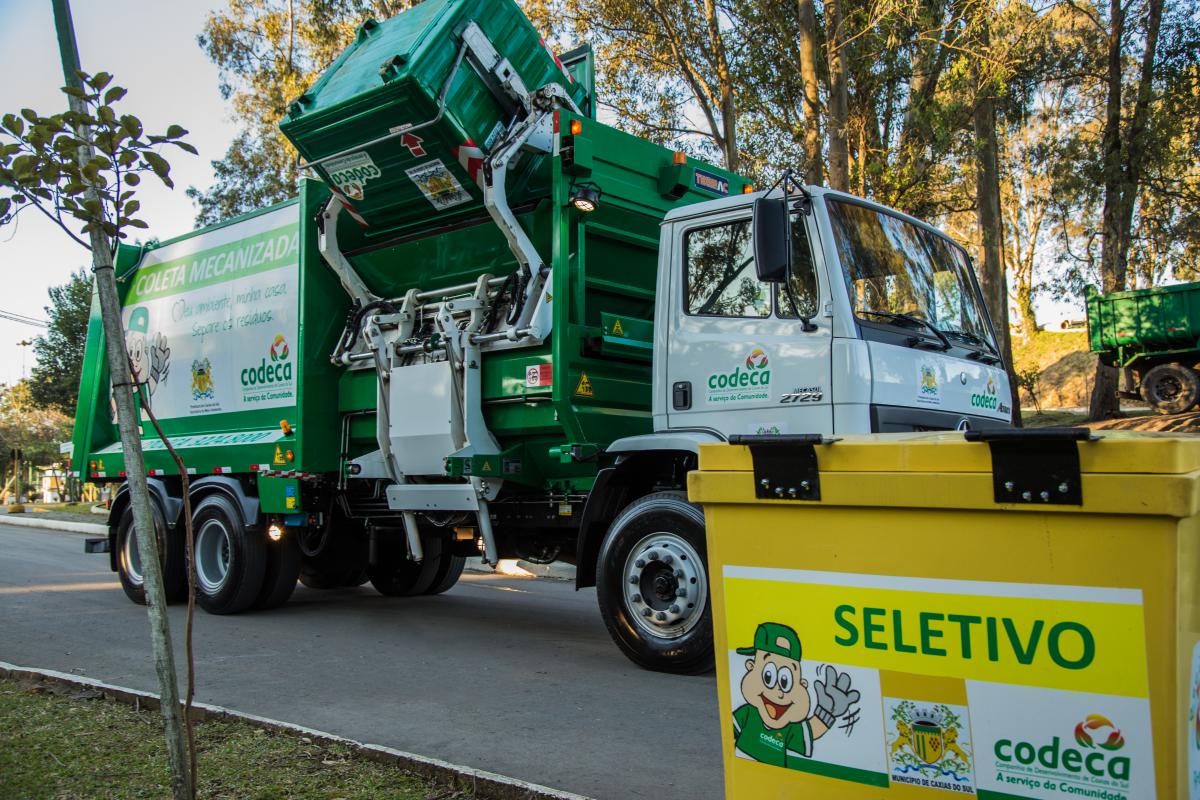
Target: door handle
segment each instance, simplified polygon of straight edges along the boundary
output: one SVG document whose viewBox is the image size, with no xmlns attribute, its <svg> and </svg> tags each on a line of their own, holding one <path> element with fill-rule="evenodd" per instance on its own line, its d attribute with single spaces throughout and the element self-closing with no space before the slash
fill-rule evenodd
<svg viewBox="0 0 1200 800">
<path fill-rule="evenodd" d="M 672 400 L 673 410 L 681 411 L 690 409 L 692 404 L 692 387 L 690 381 L 681 381 L 673 383 L 672 394 Z"/>
</svg>

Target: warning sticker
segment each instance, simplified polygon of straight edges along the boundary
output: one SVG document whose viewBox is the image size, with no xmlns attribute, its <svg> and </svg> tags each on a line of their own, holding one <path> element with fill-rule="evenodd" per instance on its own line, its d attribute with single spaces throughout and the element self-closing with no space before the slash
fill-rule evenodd
<svg viewBox="0 0 1200 800">
<path fill-rule="evenodd" d="M 624 332 L 623 327 L 619 319 L 614 321 L 611 332 L 613 336 L 624 337 Z"/>
<path fill-rule="evenodd" d="M 471 196 L 439 158 L 406 170 L 408 176 L 437 210 L 444 210 L 471 201 Z"/>
<path fill-rule="evenodd" d="M 284 454 L 280 446 L 276 444 L 273 462 L 276 465 L 285 465 L 286 462 Z"/>
<path fill-rule="evenodd" d="M 365 184 L 371 179 L 380 177 L 383 173 L 374 163 L 368 153 L 360 151 L 327 162 L 326 168 L 334 185 L 347 196 L 354 200 L 363 200 Z"/>
<path fill-rule="evenodd" d="M 594 396 L 594 392 L 589 379 L 586 373 L 582 373 L 575 394 L 577 396 L 590 398 Z"/>
</svg>

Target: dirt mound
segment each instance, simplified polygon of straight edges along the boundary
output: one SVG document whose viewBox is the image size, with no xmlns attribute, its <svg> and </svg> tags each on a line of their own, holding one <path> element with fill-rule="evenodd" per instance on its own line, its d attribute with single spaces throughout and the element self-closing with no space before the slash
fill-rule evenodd
<svg viewBox="0 0 1200 800">
<path fill-rule="evenodd" d="M 1151 431 L 1182 433 L 1200 433 L 1200 412 L 1194 411 L 1180 414 L 1168 415 L 1152 414 L 1085 424 L 1088 427 L 1098 430 L 1118 430 Z"/>
<path fill-rule="evenodd" d="M 1041 373 L 1036 392 L 1038 403 L 1044 409 L 1081 407 L 1088 404 L 1095 371 L 1096 355 L 1088 351 L 1087 331 L 1058 332 L 1054 331 L 1040 331 L 1026 338 L 1015 334 L 1012 342 L 1015 365 L 1018 372 L 1036 368 Z M 1031 408 L 1035 406 L 1027 392 L 1022 392 L 1022 405 Z"/>
</svg>

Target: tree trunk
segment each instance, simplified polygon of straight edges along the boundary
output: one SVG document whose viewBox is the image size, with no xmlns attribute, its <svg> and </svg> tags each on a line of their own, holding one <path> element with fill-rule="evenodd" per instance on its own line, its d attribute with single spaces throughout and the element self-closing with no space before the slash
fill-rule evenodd
<svg viewBox="0 0 1200 800">
<path fill-rule="evenodd" d="M 820 120 L 820 103 L 817 64 L 817 24 L 813 0 L 798 0 L 797 5 L 799 26 L 800 64 L 803 92 L 804 136 L 803 144 L 805 156 L 805 182 L 809 184 L 821 184 L 823 175 L 822 162 L 822 140 Z"/>
<path fill-rule="evenodd" d="M 736 124 L 737 120 L 736 95 L 720 29 L 719 12 L 715 0 L 705 0 L 705 16 L 708 29 L 709 45 L 716 62 L 718 89 L 719 94 L 723 145 L 726 169 L 733 172 L 738 170 L 740 158 L 738 149 Z"/>
<path fill-rule="evenodd" d="M 848 81 L 842 43 L 842 0 L 825 0 L 826 26 L 826 43 L 829 78 L 828 122 L 828 181 L 831 188 L 841 191 L 849 191 L 848 123 Z"/>
<path fill-rule="evenodd" d="M 181 721 L 177 679 L 169 627 L 160 552 L 148 488 L 139 427 L 139 416 L 133 395 L 128 356 L 125 348 L 112 251 L 102 230 L 94 226 L 89 235 L 108 363 L 119 428 L 137 544 L 141 559 L 152 645 L 159 684 L 173 796 L 176 800 L 191 800 L 193 793 L 189 775 L 186 739 Z M 78 53 L 67 0 L 54 0 L 53 7 L 65 80 L 68 86 L 80 87 Z M 95 154 L 89 142 L 79 148 L 78 158 L 81 164 L 89 162 Z M 90 186 L 84 194 L 87 201 L 101 203 L 97 190 Z M 69 102 L 73 111 L 84 112 L 82 101 L 72 96 Z"/>
<path fill-rule="evenodd" d="M 1009 377 L 1013 423 L 1021 426 L 1020 397 L 1013 364 L 1008 305 L 1007 279 L 1004 259 L 1003 236 L 1003 223 L 1000 207 L 1000 184 L 995 106 L 990 85 L 977 86 L 978 96 L 973 117 L 976 151 L 977 221 L 980 232 L 982 257 L 980 275 L 984 297 L 998 337 L 998 342 Z M 983 48 L 989 46 L 986 22 L 982 37 Z"/>
</svg>

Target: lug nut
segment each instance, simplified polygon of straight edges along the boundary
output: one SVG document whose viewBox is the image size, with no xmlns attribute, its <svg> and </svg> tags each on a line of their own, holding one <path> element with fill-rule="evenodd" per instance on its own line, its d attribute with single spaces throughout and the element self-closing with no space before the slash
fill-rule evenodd
<svg viewBox="0 0 1200 800">
<path fill-rule="evenodd" d="M 679 614 L 681 610 L 677 604 L 673 604 L 669 609 L 670 614 Z"/>
<path fill-rule="evenodd" d="M 647 554 L 647 558 L 651 561 L 656 561 L 659 559 L 659 555 L 657 551 L 652 551 Z"/>
<path fill-rule="evenodd" d="M 666 613 L 659 611 L 655 616 L 656 620 L 661 621 L 666 621 Z"/>
<path fill-rule="evenodd" d="M 636 603 L 641 603 L 642 599 L 641 595 L 636 593 L 630 596 L 631 602 Z"/>
<path fill-rule="evenodd" d="M 1023 500 L 1027 501 L 1031 501 L 1032 497 L 1032 493 L 1029 491 L 1024 491 L 1021 496 Z"/>
<path fill-rule="evenodd" d="M 687 593 L 686 589 L 681 587 L 676 590 L 676 597 L 686 597 Z"/>
<path fill-rule="evenodd" d="M 674 578 L 681 579 L 685 577 L 685 572 L 681 569 L 676 569 L 674 572 Z"/>
<path fill-rule="evenodd" d="M 653 613 L 651 609 L 647 607 L 642 609 L 642 615 L 645 617 L 649 617 Z"/>
<path fill-rule="evenodd" d="M 667 565 L 672 564 L 674 560 L 673 555 L 667 554 L 662 558 L 662 562 Z"/>
<path fill-rule="evenodd" d="M 635 562 L 635 568 L 641 569 L 645 567 L 646 563 L 644 559 L 637 559 Z"/>
<path fill-rule="evenodd" d="M 631 575 L 629 579 L 629 583 L 632 584 L 637 584 L 639 581 L 639 577 L 636 575 Z"/>
</svg>

